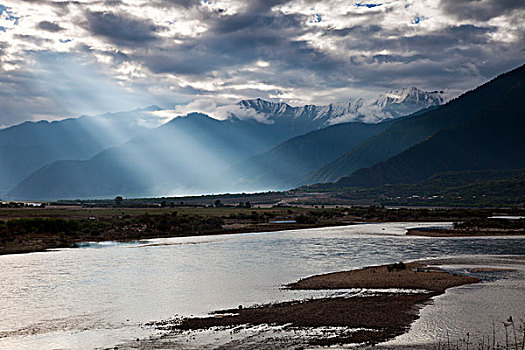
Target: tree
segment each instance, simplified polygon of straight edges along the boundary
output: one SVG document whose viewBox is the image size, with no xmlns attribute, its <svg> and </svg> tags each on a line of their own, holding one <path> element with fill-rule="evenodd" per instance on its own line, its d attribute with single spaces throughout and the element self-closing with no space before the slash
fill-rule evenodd
<svg viewBox="0 0 525 350">
<path fill-rule="evenodd" d="M 123 201 L 123 197 L 121 196 L 116 196 L 114 200 L 117 205 L 120 205 Z"/>
</svg>

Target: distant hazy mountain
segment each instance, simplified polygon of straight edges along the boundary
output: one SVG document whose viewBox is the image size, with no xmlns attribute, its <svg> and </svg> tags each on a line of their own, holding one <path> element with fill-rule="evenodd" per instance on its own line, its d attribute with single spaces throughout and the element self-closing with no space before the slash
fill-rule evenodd
<svg viewBox="0 0 525 350">
<path fill-rule="evenodd" d="M 353 161 L 345 164 L 357 164 L 357 160 L 366 158 L 361 154 L 368 149 L 368 161 L 374 156 L 380 155 L 388 160 L 377 163 L 371 167 L 358 170 L 336 182 L 334 187 L 359 186 L 364 187 L 398 183 L 413 183 L 427 178 L 436 173 L 447 171 L 525 168 L 525 107 L 523 100 L 525 93 L 525 66 L 521 66 L 472 91 L 465 94 L 443 106 L 419 116 L 397 123 L 387 130 L 324 169 L 325 172 L 349 160 Z M 412 146 L 392 157 L 386 157 L 399 149 L 399 143 L 405 146 Z"/>
<path fill-rule="evenodd" d="M 391 122 L 386 122 L 375 124 L 369 124 L 358 122 L 335 125 L 292 138 L 269 150 L 248 159 L 231 167 L 223 177 L 233 179 L 232 188 L 239 190 L 245 190 L 288 189 L 296 185 L 298 180 L 304 177 L 311 172 L 330 162 L 372 136 L 384 130 L 389 126 Z"/>
<path fill-rule="evenodd" d="M 136 136 L 154 126 L 158 125 L 158 118 L 147 114 L 151 111 L 160 109 L 155 106 L 145 108 L 127 112 L 113 113 L 108 113 L 94 117 L 86 116 L 51 122 L 46 121 L 28 122 L 0 130 L 0 195 L 13 187 L 32 173 L 43 166 L 57 160 L 72 159 L 86 159 L 109 147 L 122 143 Z"/>
<path fill-rule="evenodd" d="M 194 113 L 187 116 L 177 118 L 120 146 L 109 149 L 85 161 L 59 161 L 45 167 L 34 173 L 8 194 L 10 198 L 43 199 L 107 197 L 117 195 L 136 196 L 167 195 L 177 193 L 202 193 L 222 190 L 226 184 L 220 175 L 233 163 L 272 147 L 293 135 L 292 130 L 250 120 L 231 119 L 220 121 L 199 113 Z"/>
<path fill-rule="evenodd" d="M 357 147 L 326 166 L 317 171 L 302 181 L 306 184 L 333 182 L 362 168 L 366 168 L 397 155 L 442 130 L 466 126 L 475 118 L 502 103 L 511 90 L 523 82 L 524 66 L 505 74 L 439 107 L 422 114 L 410 117 L 395 123 L 390 128 L 366 141 Z M 492 118 L 497 119 L 505 117 L 505 113 L 501 110 L 492 114 Z M 427 153 L 428 160 L 432 160 L 432 155 Z M 410 169 L 410 171 L 417 171 L 417 169 Z"/>
<path fill-rule="evenodd" d="M 444 100 L 444 91 L 427 92 L 413 87 L 403 89 L 399 91 L 391 91 L 374 98 L 353 98 L 342 104 L 332 104 L 325 106 L 308 105 L 301 107 L 293 107 L 285 103 L 277 103 L 258 99 L 241 101 L 237 104 L 238 110 L 230 113 L 231 116 L 241 118 L 245 115 L 249 115 L 253 118 L 265 123 L 279 125 L 293 128 L 298 135 L 314 130 L 340 123 L 356 121 L 370 123 L 376 123 L 386 119 L 391 119 L 411 114 L 419 110 L 442 104 Z"/>
</svg>

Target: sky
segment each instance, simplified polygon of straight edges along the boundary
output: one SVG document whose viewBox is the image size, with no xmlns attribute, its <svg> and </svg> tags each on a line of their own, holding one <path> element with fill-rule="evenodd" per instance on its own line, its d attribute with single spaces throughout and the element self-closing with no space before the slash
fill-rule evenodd
<svg viewBox="0 0 525 350">
<path fill-rule="evenodd" d="M 414 86 L 426 90 L 446 90 L 456 94 L 472 88 L 501 73 L 525 63 L 525 0 L 381 0 L 359 1 L 265 0 L 259 1 L 215 0 L 79 0 L 73 1 L 31 0 L 0 0 L 0 128 L 28 120 L 57 119 L 70 116 L 127 110 L 154 104 L 179 111 L 231 104 L 239 100 L 257 97 L 296 105 L 341 102 L 350 97 L 368 97 L 385 91 Z"/>
</svg>

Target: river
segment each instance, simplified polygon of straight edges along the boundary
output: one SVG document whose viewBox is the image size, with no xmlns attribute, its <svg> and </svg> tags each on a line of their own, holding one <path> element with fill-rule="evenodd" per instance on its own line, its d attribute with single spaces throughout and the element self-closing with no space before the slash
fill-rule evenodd
<svg viewBox="0 0 525 350">
<path fill-rule="evenodd" d="M 525 317 L 525 285 L 523 275 L 523 261 L 500 260 L 486 255 L 524 255 L 525 237 L 457 238 L 437 238 L 404 236 L 406 228 L 436 226 L 436 223 L 386 223 L 275 232 L 161 239 L 123 244 L 108 242 L 88 244 L 84 248 L 64 249 L 29 254 L 0 256 L 0 349 L 88 349 L 109 347 L 118 343 L 155 334 L 155 330 L 143 325 L 148 322 L 171 318 L 177 315 L 204 315 L 213 310 L 277 301 L 303 298 L 313 293 L 280 289 L 282 285 L 310 275 L 371 265 L 430 258 L 479 255 L 491 266 L 512 264 L 519 272 L 503 274 L 499 278 L 488 277 L 486 283 L 456 288 L 439 297 L 435 304 L 422 309 L 422 317 L 408 334 L 394 341 L 400 342 L 427 341 L 445 329 L 451 333 L 463 331 L 465 321 L 453 321 L 470 316 L 478 303 L 490 303 L 488 291 L 492 299 L 507 295 L 491 316 L 496 322 L 510 311 L 517 317 Z M 433 327 L 437 313 L 456 308 L 445 328 L 442 322 Z M 464 305 L 464 300 L 480 299 L 476 305 Z M 449 268 L 465 269 L 465 264 Z M 478 328 L 487 327 L 486 320 Z"/>
</svg>

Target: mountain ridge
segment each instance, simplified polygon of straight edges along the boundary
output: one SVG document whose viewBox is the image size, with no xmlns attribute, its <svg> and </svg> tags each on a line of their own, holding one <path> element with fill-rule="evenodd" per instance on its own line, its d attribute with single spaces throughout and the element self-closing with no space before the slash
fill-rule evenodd
<svg viewBox="0 0 525 350">
<path fill-rule="evenodd" d="M 253 156 L 239 163 L 231 165 L 224 177 L 233 179 L 233 188 L 241 190 L 247 187 L 259 190 L 272 189 L 288 189 L 294 186 L 298 180 L 314 170 L 333 160 L 343 153 L 351 149 L 370 137 L 387 128 L 390 121 L 372 124 L 357 122 L 343 123 L 334 125 L 289 139 L 267 151 Z"/>
<path fill-rule="evenodd" d="M 425 179 L 436 173 L 447 171 L 476 170 L 491 170 L 521 168 L 525 168 L 525 118 L 525 109 L 520 100 L 525 94 L 525 80 L 518 85 L 514 86 L 504 99 L 482 113 L 473 118 L 469 123 L 453 128 L 441 130 L 424 141 L 385 161 L 368 168 L 358 170 L 349 177 L 343 177 L 334 184 L 339 187 L 360 186 L 365 187 L 399 183 L 414 183 Z"/>
<path fill-rule="evenodd" d="M 175 118 L 157 129 L 170 130 L 171 136 L 160 130 L 158 138 L 152 130 L 135 142 L 102 152 L 85 162 L 63 162 L 49 166 L 29 176 L 9 192 L 9 196 L 17 198 L 52 198 L 94 196 L 125 195 L 129 193 L 147 195 L 157 195 L 164 191 L 185 188 L 192 192 L 198 192 L 196 181 L 200 181 L 203 191 L 219 191 L 225 188 L 232 191 L 228 181 L 219 181 L 218 175 L 210 176 L 201 174 L 196 169 L 204 173 L 208 172 L 220 174 L 233 164 L 269 149 L 291 138 L 322 128 L 333 114 L 322 114 L 323 118 L 311 119 L 319 115 L 317 106 L 301 108 L 292 107 L 287 104 L 256 99 L 240 101 L 241 105 L 253 112 L 257 109 L 257 113 L 275 113 L 270 116 L 273 122 L 266 122 L 234 115 L 224 120 L 215 119 L 201 113 L 193 113 Z M 115 175 L 111 176 L 107 171 L 97 170 L 105 167 L 112 169 L 118 174 L 131 177 L 130 173 L 140 173 L 135 180 L 129 179 L 127 191 L 118 184 L 119 179 Z M 159 149 L 152 145 L 159 142 L 159 137 L 166 147 Z M 209 170 L 192 163 L 204 162 L 209 165 Z M 105 188 L 92 180 L 97 179 L 108 183 Z M 39 189 L 37 177 L 42 176 L 42 182 Z M 183 154 L 182 149 L 186 149 L 192 157 Z M 149 174 L 143 167 L 149 167 L 153 174 Z M 167 158 L 168 149 L 172 150 L 171 158 Z M 163 172 L 171 173 L 171 176 L 160 176 Z M 140 156 L 142 162 L 132 159 Z M 137 189 L 131 188 L 133 183 L 137 184 Z M 127 147 L 133 148 L 135 152 L 130 152 Z M 80 171 L 75 167 L 81 167 L 85 171 Z M 75 174 L 65 178 L 64 174 Z M 57 179 L 53 186 L 51 179 Z M 88 165 L 98 163 L 97 167 Z M 179 141 L 186 140 L 186 144 Z M 144 137 L 150 138 L 147 142 Z M 82 178 L 87 182 L 82 183 Z"/>
<path fill-rule="evenodd" d="M 201 113 L 191 113 L 186 116 L 177 118 L 123 144 L 106 150 L 85 161 L 66 161 L 56 162 L 34 173 L 23 181 L 7 195 L 11 198 L 27 199 L 32 198 L 45 199 L 68 198 L 94 198 L 103 196 L 126 195 L 137 195 L 144 196 L 170 193 L 174 190 L 183 190 L 187 193 L 197 193 L 196 187 L 200 186 L 207 191 L 219 190 L 224 184 L 217 176 L 236 160 L 253 155 L 281 142 L 289 137 L 290 130 L 277 130 L 271 126 L 250 121 L 217 120 Z"/>
<path fill-rule="evenodd" d="M 145 109 L 137 109 L 132 111 L 111 113 L 95 116 L 84 116 L 53 121 L 26 122 L 0 130 L 0 193 L 4 193 L 11 189 L 32 173 L 45 165 L 58 160 L 75 159 L 86 159 L 107 148 L 126 141 L 149 129 L 148 123 L 156 124 L 158 118 L 148 114 L 154 107 L 149 106 Z"/>
<path fill-rule="evenodd" d="M 389 91 L 374 98 L 349 98 L 345 103 L 332 103 L 328 105 L 307 105 L 294 107 L 284 102 L 274 102 L 261 99 L 241 100 L 235 105 L 248 112 L 251 110 L 262 115 L 261 119 L 268 123 L 278 123 L 287 120 L 307 120 L 316 124 L 317 128 L 324 127 L 340 123 L 358 121 L 368 123 L 376 123 L 386 119 L 392 119 L 411 114 L 419 110 L 442 104 L 445 100 L 444 91 L 425 91 L 412 87 L 399 90 Z M 238 113 L 229 112 L 229 118 L 238 118 Z"/>
<path fill-rule="evenodd" d="M 476 114 L 484 111 L 492 105 L 494 100 L 500 100 L 504 97 L 502 92 L 511 87 L 521 79 L 525 71 L 525 65 L 505 73 L 454 99 L 439 107 L 421 114 L 417 114 L 393 124 L 392 127 L 366 141 L 351 151 L 324 167 L 314 172 L 306 178 L 302 180 L 302 184 L 309 184 L 334 182 L 362 168 L 367 168 L 396 155 L 421 142 L 440 130 L 468 123 Z"/>
</svg>

